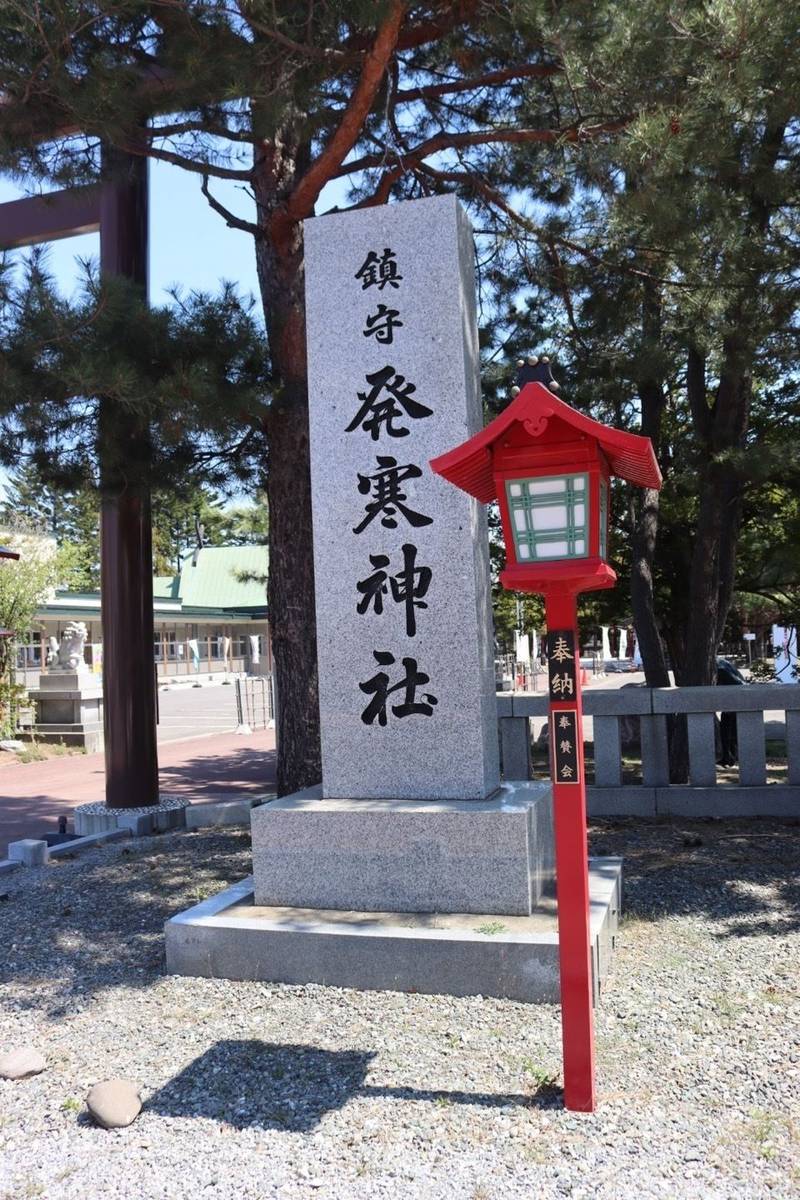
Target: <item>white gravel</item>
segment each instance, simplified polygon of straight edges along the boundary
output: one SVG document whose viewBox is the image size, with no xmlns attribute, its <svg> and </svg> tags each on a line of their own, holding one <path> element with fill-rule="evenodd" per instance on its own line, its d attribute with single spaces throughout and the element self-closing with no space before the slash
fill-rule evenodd
<svg viewBox="0 0 800 1200">
<path fill-rule="evenodd" d="M 47 1056 L 48 1070 L 23 1082 L 0 1081 L 0 1197 L 97 1200 L 322 1198 L 460 1200 L 530 1197 L 669 1198 L 796 1197 L 800 1188 L 800 984 L 798 967 L 800 827 L 756 821 L 676 826 L 618 822 L 594 827 L 593 851 L 626 856 L 626 918 L 597 1019 L 599 1107 L 594 1115 L 567 1114 L 559 1105 L 560 1029 L 558 1008 L 497 1001 L 164 977 L 162 920 L 249 871 L 248 839 L 242 832 L 179 834 L 108 847 L 42 869 L 21 871 L 1 882 L 0 1050 L 29 1043 Z M 117 1074 L 141 1085 L 144 1109 L 132 1127 L 110 1133 L 91 1125 L 82 1105 L 93 1083 Z"/>
</svg>

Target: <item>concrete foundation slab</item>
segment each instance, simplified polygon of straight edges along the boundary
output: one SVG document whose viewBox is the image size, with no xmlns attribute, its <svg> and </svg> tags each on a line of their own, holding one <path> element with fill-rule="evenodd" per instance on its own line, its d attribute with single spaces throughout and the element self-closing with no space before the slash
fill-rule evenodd
<svg viewBox="0 0 800 1200">
<path fill-rule="evenodd" d="M 557 1003 L 559 998 L 558 941 L 555 906 L 551 899 L 531 916 L 507 916 L 500 920 L 494 915 L 343 911 L 256 905 L 251 877 L 169 920 L 165 926 L 167 971 L 181 975 L 304 984 L 313 983 L 370 990 L 390 990 L 462 996 L 483 995 L 528 1002 Z M 590 859 L 590 881 L 592 957 L 596 998 L 609 967 L 620 914 L 622 859 Z"/>
<path fill-rule="evenodd" d="M 550 784 L 525 781 L 504 784 L 490 800 L 323 799 L 320 786 L 263 805 L 251 812 L 255 897 L 257 905 L 339 910 L 530 915 L 553 876 L 552 794 Z"/>
</svg>

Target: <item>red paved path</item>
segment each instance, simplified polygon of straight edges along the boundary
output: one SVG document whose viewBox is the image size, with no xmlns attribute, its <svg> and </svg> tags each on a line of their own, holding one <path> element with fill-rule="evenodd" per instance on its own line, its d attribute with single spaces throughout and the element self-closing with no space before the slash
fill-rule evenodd
<svg viewBox="0 0 800 1200">
<path fill-rule="evenodd" d="M 57 817 L 84 802 L 104 800 L 104 760 L 102 754 L 68 756 L 29 764 L 15 762 L 10 755 L 0 752 L 0 858 L 5 857 L 7 842 L 56 830 Z M 228 794 L 269 790 L 274 787 L 275 775 L 274 731 L 268 730 L 244 736 L 229 733 L 159 745 L 160 787 L 165 792 L 187 795 L 194 802 Z"/>
</svg>

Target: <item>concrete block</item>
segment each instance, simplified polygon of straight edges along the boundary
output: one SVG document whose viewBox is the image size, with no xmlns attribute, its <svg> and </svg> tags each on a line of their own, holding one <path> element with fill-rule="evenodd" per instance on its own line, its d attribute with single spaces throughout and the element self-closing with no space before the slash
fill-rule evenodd
<svg viewBox="0 0 800 1200">
<path fill-rule="evenodd" d="M 500 717 L 501 754 L 503 777 L 512 780 L 525 780 L 531 778 L 532 770 L 529 722 L 527 718 L 509 717 Z"/>
<path fill-rule="evenodd" d="M 500 921 L 462 914 L 448 916 L 253 907 L 253 882 L 248 878 L 165 923 L 167 969 L 169 973 L 203 977 L 295 983 L 320 983 L 332 986 L 466 996 L 478 994 L 526 1002 L 557 1003 L 559 999 L 558 941 L 554 911 L 528 917 L 510 916 Z M 620 860 L 595 859 L 590 864 L 592 962 L 598 981 L 609 967 L 618 917 Z"/>
<path fill-rule="evenodd" d="M 622 766 L 619 716 L 594 716 L 594 776 L 596 785 L 602 787 L 622 787 Z"/>
<path fill-rule="evenodd" d="M 530 914 L 553 875 L 552 792 L 549 784 L 524 781 L 504 784 L 495 799 L 479 801 L 323 800 L 319 786 L 253 809 L 251 820 L 256 900 L 258 904 L 347 910 L 408 912 Z"/>
<path fill-rule="evenodd" d="M 689 757 L 689 775 L 693 786 L 713 786 L 716 782 L 716 756 L 714 716 L 713 712 L 688 712 L 687 722 Z"/>
<path fill-rule="evenodd" d="M 640 721 L 643 783 L 651 787 L 669 785 L 669 758 L 667 724 L 667 718 L 663 715 L 642 715 Z"/>
<path fill-rule="evenodd" d="M 587 812 L 590 817 L 619 816 L 640 816 L 652 819 L 656 814 L 656 788 L 637 785 L 622 785 L 618 787 L 608 787 L 588 786 L 587 791 Z"/>
<path fill-rule="evenodd" d="M 162 796 L 160 805 L 128 809 L 108 809 L 105 804 L 92 803 L 79 806 L 74 813 L 75 832 L 82 836 L 93 835 L 118 829 L 128 830 L 132 836 L 139 837 L 183 827 L 185 823 L 185 809 L 188 802 L 176 796 Z"/>
<path fill-rule="evenodd" d="M 800 785 L 800 712 L 791 712 L 787 710 L 785 714 L 786 745 L 788 761 L 788 783 L 794 785 Z"/>
<path fill-rule="evenodd" d="M 549 702 L 546 694 L 535 695 L 515 693 L 511 698 L 512 712 L 513 717 L 538 717 L 547 716 L 549 712 Z"/>
<path fill-rule="evenodd" d="M 651 689 L 635 685 L 631 686 L 625 685 L 621 688 L 604 690 L 596 689 L 585 690 L 582 695 L 584 714 L 588 716 L 609 716 L 648 715 L 652 712 Z"/>
<path fill-rule="evenodd" d="M 153 815 L 153 827 L 155 832 L 164 832 L 185 827 L 185 808 L 167 809 L 163 809 L 157 808 Z"/>
<path fill-rule="evenodd" d="M 219 826 L 249 825 L 251 810 L 261 802 L 258 797 L 244 796 L 217 801 L 192 804 L 185 810 L 185 826 L 189 830 Z"/>
<path fill-rule="evenodd" d="M 741 785 L 754 786 L 763 786 L 766 782 L 766 750 L 764 721 L 762 712 L 740 712 L 736 716 L 737 728 L 739 771 L 739 781 Z"/>
<path fill-rule="evenodd" d="M 46 842 L 42 840 L 28 838 L 19 840 L 8 844 L 8 859 L 29 867 L 34 867 L 44 865 L 48 862 L 49 854 L 49 849 Z"/>
<path fill-rule="evenodd" d="M 71 841 L 49 848 L 49 854 L 50 858 L 68 857 L 73 853 L 115 841 L 127 839 L 130 835 L 129 829 L 116 829 L 76 838 Z"/>
<path fill-rule="evenodd" d="M 676 786 L 656 789 L 656 803 L 658 815 L 675 815 L 688 818 L 727 818 L 752 817 L 799 818 L 800 814 L 800 787 L 786 784 L 776 784 L 759 787 L 725 786 L 704 787 Z"/>
</svg>

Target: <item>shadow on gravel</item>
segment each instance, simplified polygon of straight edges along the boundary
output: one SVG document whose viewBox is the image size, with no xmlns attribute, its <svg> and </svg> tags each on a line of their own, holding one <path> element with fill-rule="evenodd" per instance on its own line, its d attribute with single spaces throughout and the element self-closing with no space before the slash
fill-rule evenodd
<svg viewBox="0 0 800 1200">
<path fill-rule="evenodd" d="M 18 871 L 0 879 L 0 990 L 6 1006 L 43 1011 L 55 1020 L 69 1015 L 108 990 L 120 987 L 147 988 L 164 975 L 164 921 L 248 874 L 252 867 L 249 831 L 233 829 L 225 832 L 206 830 L 195 833 L 167 834 L 124 845 L 117 844 L 40 869 Z"/>
<path fill-rule="evenodd" d="M 800 929 L 800 822 L 759 819 L 716 821 L 692 821 L 675 818 L 651 823 L 635 819 L 591 821 L 590 844 L 591 854 L 623 856 L 624 914 L 645 920 L 657 920 L 670 915 L 703 915 L 717 926 L 714 932 L 718 938 L 784 934 Z"/>
<path fill-rule="evenodd" d="M 439 1105 L 462 1104 L 490 1107 L 555 1105 L 560 1091 L 547 1086 L 531 1094 L 499 1094 L 367 1085 L 365 1081 L 370 1064 L 377 1055 L 372 1051 L 329 1051 L 306 1045 L 265 1043 L 257 1040 L 223 1040 L 199 1057 L 145 1103 L 145 1109 L 168 1117 L 200 1117 L 229 1124 L 238 1129 L 251 1127 L 280 1129 L 289 1132 L 307 1132 L 316 1127 L 327 1112 L 337 1110 L 356 1097 L 364 1096 L 413 1101 L 428 1101 Z"/>
</svg>

